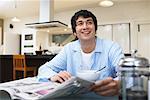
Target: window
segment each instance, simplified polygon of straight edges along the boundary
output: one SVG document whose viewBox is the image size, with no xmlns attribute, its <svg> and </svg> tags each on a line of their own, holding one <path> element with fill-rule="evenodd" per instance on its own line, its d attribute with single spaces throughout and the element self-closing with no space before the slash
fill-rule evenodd
<svg viewBox="0 0 150 100">
<path fill-rule="evenodd" d="M 74 36 L 71 34 L 53 34 L 49 35 L 49 40 L 50 44 L 53 43 L 58 45 L 62 45 L 62 46 L 70 42 L 74 39 Z"/>
</svg>

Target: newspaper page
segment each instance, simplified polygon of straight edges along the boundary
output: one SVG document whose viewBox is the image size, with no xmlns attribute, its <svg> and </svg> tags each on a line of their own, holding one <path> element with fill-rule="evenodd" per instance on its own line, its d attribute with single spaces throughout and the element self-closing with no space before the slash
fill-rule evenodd
<svg viewBox="0 0 150 100">
<path fill-rule="evenodd" d="M 62 97 L 74 95 L 83 94 L 89 92 L 90 92 L 90 86 L 94 84 L 95 83 L 85 80 L 81 79 L 77 77 L 73 77 L 69 80 L 68 80 L 62 84 L 58 86 L 52 91 L 51 91 L 43 97 L 40 99 L 44 99 L 53 98 Z"/>
<path fill-rule="evenodd" d="M 4 90 L 0 92 L 2 92 L 7 91 L 12 99 L 19 99 L 32 100 L 54 98 L 68 96 L 72 95 L 76 95 L 88 92 L 90 91 L 89 87 L 93 84 L 95 83 L 91 82 L 88 81 L 84 80 L 83 80 L 77 77 L 72 77 L 72 78 L 68 80 L 61 84 L 52 82 L 37 82 L 35 78 L 28 78 L 20 80 L 10 82 L 6 83 L 0 84 L 0 90 Z"/>
<path fill-rule="evenodd" d="M 3 83 L 0 84 L 0 99 L 10 98 L 11 99 L 17 99 L 19 98 L 14 95 L 20 91 L 21 90 L 16 89 L 17 87 L 24 86 L 24 83 L 22 82 L 27 82 L 31 83 L 31 81 L 34 81 L 35 83 L 35 78 L 25 78 L 27 79 L 23 79 L 9 82 Z"/>
<path fill-rule="evenodd" d="M 15 99 L 19 99 L 23 97 L 21 97 L 16 95 L 19 94 L 23 93 L 27 94 L 26 91 L 32 90 L 42 87 L 46 86 L 50 86 L 54 88 L 54 87 L 58 86 L 57 85 L 51 82 L 46 82 L 42 83 L 37 81 L 36 77 L 31 77 L 33 78 L 27 78 L 19 80 L 9 82 L 3 83 L 0 84 L 0 99 L 3 99 L 8 100 L 5 98 Z M 39 97 L 38 96 L 36 97 L 35 98 L 35 99 Z"/>
</svg>

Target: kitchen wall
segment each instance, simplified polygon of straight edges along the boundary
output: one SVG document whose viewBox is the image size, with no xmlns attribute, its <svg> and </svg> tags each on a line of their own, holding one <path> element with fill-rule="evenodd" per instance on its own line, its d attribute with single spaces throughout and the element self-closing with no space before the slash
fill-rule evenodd
<svg viewBox="0 0 150 100">
<path fill-rule="evenodd" d="M 107 8 L 98 7 L 94 8 L 86 8 L 89 10 L 93 12 L 96 16 L 98 20 L 98 25 L 104 24 L 108 24 L 123 23 L 131 23 L 131 49 L 133 49 L 137 48 L 137 25 L 138 23 L 142 23 L 149 22 L 150 24 L 150 2 L 140 2 L 136 3 L 126 3 L 119 5 L 121 4 L 115 4 L 113 7 Z M 68 20 L 74 13 L 74 11 L 67 11 L 69 12 L 64 12 L 57 14 L 57 19 L 62 19 L 69 24 L 70 24 L 70 20 Z M 87 9 L 85 8 L 80 8 L 83 9 Z M 69 16 L 66 16 L 67 15 Z"/>
<path fill-rule="evenodd" d="M 19 47 L 20 43 L 19 44 L 20 39 L 19 35 L 21 35 L 22 31 L 26 28 L 25 24 L 34 22 L 38 22 L 38 18 L 36 15 L 36 17 L 20 18 L 22 20 L 19 22 L 13 22 L 8 18 L 9 19 L 4 19 L 4 47 L 3 45 L 4 51 L 3 49 L 4 54 L 17 54 L 19 53 L 20 45 Z M 8 26 L 11 24 L 13 25 L 13 28 L 12 29 Z"/>
<path fill-rule="evenodd" d="M 140 2 L 136 3 L 126 3 L 119 5 L 120 4 L 115 4 L 113 7 L 107 8 L 98 7 L 94 8 L 79 8 L 82 9 L 87 9 L 93 12 L 96 16 L 98 20 L 98 23 L 99 25 L 104 24 L 125 23 L 131 23 L 131 49 L 137 48 L 137 24 L 140 23 L 150 22 L 150 2 Z M 26 28 L 25 27 L 24 24 L 34 22 L 38 22 L 38 17 L 32 17 L 28 18 L 22 18 L 20 23 L 13 23 L 14 24 L 14 28 L 12 29 L 9 28 L 9 24 L 13 22 L 11 22 L 9 19 L 5 19 L 4 33 L 4 48 L 5 54 L 10 54 L 19 53 L 19 39 L 18 34 L 21 34 L 22 29 Z M 56 14 L 55 15 L 55 20 L 59 20 L 69 25 L 70 25 L 70 21 L 71 17 L 74 13 L 74 12 L 79 10 L 80 9 L 76 9 L 67 11 L 63 12 L 60 12 Z M 13 43 L 14 45 L 11 44 Z"/>
</svg>

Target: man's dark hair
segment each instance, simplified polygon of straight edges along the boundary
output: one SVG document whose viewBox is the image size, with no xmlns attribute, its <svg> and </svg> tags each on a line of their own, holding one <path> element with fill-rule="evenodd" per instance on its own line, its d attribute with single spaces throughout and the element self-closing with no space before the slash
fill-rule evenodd
<svg viewBox="0 0 150 100">
<path fill-rule="evenodd" d="M 81 10 L 77 12 L 72 16 L 71 20 L 71 24 L 73 33 L 76 33 L 76 25 L 77 27 L 76 22 L 79 17 L 81 17 L 86 18 L 91 17 L 93 20 L 95 27 L 95 31 L 97 31 L 97 20 L 94 14 L 87 10 Z"/>
</svg>

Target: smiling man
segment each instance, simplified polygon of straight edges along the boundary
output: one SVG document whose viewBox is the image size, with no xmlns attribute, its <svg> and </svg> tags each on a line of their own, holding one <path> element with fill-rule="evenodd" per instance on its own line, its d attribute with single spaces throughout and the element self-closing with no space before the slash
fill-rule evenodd
<svg viewBox="0 0 150 100">
<path fill-rule="evenodd" d="M 76 41 L 71 42 L 64 46 L 63 50 L 56 56 L 50 61 L 46 63 L 39 68 L 38 76 L 39 80 L 45 79 L 62 83 L 66 80 L 67 80 L 72 76 L 76 76 L 79 69 L 94 70 L 98 70 L 102 68 L 103 66 L 107 66 L 100 72 L 99 77 L 95 83 L 96 84 L 91 87 L 91 91 L 97 95 L 106 96 L 113 96 L 118 94 L 119 88 L 119 80 L 117 80 L 117 72 L 118 64 L 119 60 L 123 57 L 122 49 L 121 48 L 117 43 L 96 37 L 97 25 L 97 20 L 94 14 L 89 11 L 85 10 L 81 10 L 77 12 L 76 12 L 71 19 L 72 30 L 77 39 Z"/>
</svg>

